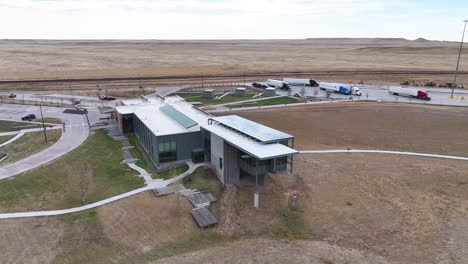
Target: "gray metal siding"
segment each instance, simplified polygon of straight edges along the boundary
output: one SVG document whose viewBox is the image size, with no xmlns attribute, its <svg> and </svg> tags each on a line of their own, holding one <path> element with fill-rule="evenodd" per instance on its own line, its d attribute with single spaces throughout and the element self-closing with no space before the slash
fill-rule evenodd
<svg viewBox="0 0 468 264">
<path fill-rule="evenodd" d="M 226 143 L 224 143 L 224 173 L 226 181 L 225 185 L 226 184 L 238 185 L 240 180 L 239 156 L 239 150 L 234 147 Z"/>
<path fill-rule="evenodd" d="M 157 150 L 157 138 L 143 123 L 139 118 L 135 116 L 133 120 L 134 126 L 134 132 L 136 136 L 139 140 L 142 146 L 148 155 L 157 166 L 159 163 L 159 156 Z"/>
<path fill-rule="evenodd" d="M 177 160 L 182 160 L 191 159 L 192 150 L 196 148 L 203 148 L 203 142 L 202 133 L 199 131 L 195 132 L 173 135 L 176 139 L 177 149 Z"/>
</svg>

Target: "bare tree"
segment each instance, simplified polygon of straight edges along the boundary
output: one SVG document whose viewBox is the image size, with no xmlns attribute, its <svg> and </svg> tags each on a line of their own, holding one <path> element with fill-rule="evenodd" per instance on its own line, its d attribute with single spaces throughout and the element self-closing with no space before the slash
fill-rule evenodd
<svg viewBox="0 0 468 264">
<path fill-rule="evenodd" d="M 306 93 L 305 87 L 302 87 L 300 91 L 300 95 L 302 99 L 303 98 L 305 97 L 305 93 Z"/>
</svg>

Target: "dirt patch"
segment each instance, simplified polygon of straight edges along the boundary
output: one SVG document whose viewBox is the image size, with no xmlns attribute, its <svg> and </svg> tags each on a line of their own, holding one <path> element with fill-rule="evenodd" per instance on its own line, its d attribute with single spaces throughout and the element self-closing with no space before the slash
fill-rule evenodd
<svg viewBox="0 0 468 264">
<path fill-rule="evenodd" d="M 468 218 L 468 194 L 464 185 L 459 183 L 468 181 L 468 162 L 385 155 L 344 154 L 326 155 L 300 155 L 296 160 L 295 173 L 300 174 L 310 189 L 302 199 L 302 208 L 308 231 L 323 238 L 325 241 L 342 246 L 355 248 L 384 256 L 393 261 L 404 263 L 439 263 L 453 259 L 462 259 L 467 257 L 463 251 L 459 251 L 466 243 L 467 232 L 464 228 L 466 222 L 459 220 Z"/>
<path fill-rule="evenodd" d="M 287 263 L 293 264 L 300 263 L 327 264 L 346 264 L 357 263 L 361 264 L 366 263 L 378 264 L 391 263 L 387 261 L 382 257 L 356 250 L 347 249 L 337 246 L 330 245 L 324 242 L 316 241 L 282 241 L 263 239 L 252 239 L 235 242 L 222 247 L 214 247 L 200 251 L 164 259 L 154 262 L 154 264 L 168 264 L 175 263 L 179 264 L 188 263 L 276 263 L 280 264 Z"/>
<path fill-rule="evenodd" d="M 237 112 L 241 116 L 289 133 L 296 137 L 295 146 L 299 150 L 322 149 L 344 149 L 348 148 L 357 149 L 381 149 L 446 154 L 468 156 L 468 108 L 448 108 L 386 104 L 371 104 L 355 103 L 353 104 L 336 104 L 255 111 Z"/>
<path fill-rule="evenodd" d="M 226 188 L 223 192 L 215 207 L 217 216 L 219 218 L 219 222 L 217 230 L 222 234 L 229 236 L 234 236 L 239 234 L 240 227 L 238 223 L 238 205 L 237 201 L 238 191 L 237 187 L 232 186 Z"/>
<path fill-rule="evenodd" d="M 9 40 L 0 42 L 0 50 L 2 79 L 67 78 L 177 75 L 203 75 L 223 73 L 305 71 L 356 70 L 447 70 L 452 71 L 458 54 L 458 42 L 420 42 L 401 40 L 310 39 L 308 40 L 222 40 L 200 41 L 103 41 L 96 42 L 68 41 L 21 41 Z M 359 76 L 353 75 L 332 77 L 334 81 L 343 80 L 350 81 L 371 80 L 399 83 L 405 80 L 420 79 L 423 83 L 431 80 L 440 83 L 450 82 L 454 79 L 452 74 L 439 75 L 417 74 L 398 76 L 390 76 L 379 74 L 363 74 Z M 468 57 L 462 55 L 459 69 L 467 69 Z M 468 76 L 460 73 L 458 81 L 467 83 Z M 323 79 L 329 76 L 319 75 L 302 77 Z M 128 82 L 127 86 L 138 87 L 138 81 Z M 96 84 L 90 82 L 87 87 L 95 89 Z M 277 78 L 289 76 L 271 76 Z M 191 84 L 199 81 L 190 80 Z"/>
<path fill-rule="evenodd" d="M 24 219 L 0 220 L 0 263 L 50 263 L 54 258 L 57 253 L 57 244 L 63 233 L 63 225 L 61 221 L 56 218 L 36 218 L 32 219 Z"/>
<path fill-rule="evenodd" d="M 178 203 L 176 195 L 156 198 L 152 192 L 146 192 L 105 206 L 98 209 L 98 215 L 106 235 L 110 240 L 124 248 L 126 252 L 133 253 L 143 253 L 151 250 L 158 246 L 172 242 L 185 235 L 189 234 L 198 228 L 195 224 L 190 214 L 191 206 L 187 200 L 181 196 Z"/>
</svg>

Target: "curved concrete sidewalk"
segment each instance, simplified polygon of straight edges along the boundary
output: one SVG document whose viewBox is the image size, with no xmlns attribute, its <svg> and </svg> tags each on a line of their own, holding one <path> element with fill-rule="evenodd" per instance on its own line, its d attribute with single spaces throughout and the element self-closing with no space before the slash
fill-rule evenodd
<svg viewBox="0 0 468 264">
<path fill-rule="evenodd" d="M 82 211 L 95 208 L 121 199 L 129 197 L 134 195 L 151 189 L 150 185 L 142 188 L 106 199 L 98 202 L 79 207 L 72 208 L 68 209 L 48 211 L 25 212 L 17 213 L 6 213 L 0 214 L 0 219 L 21 218 L 33 217 L 48 216 L 52 216 L 63 215 Z"/>
<path fill-rule="evenodd" d="M 13 142 L 22 137 L 25 133 L 23 130 L 20 130 L 14 137 L 7 141 L 1 144 L 0 143 L 0 148 L 5 146 Z"/>
<path fill-rule="evenodd" d="M 132 169 L 138 172 L 140 177 L 143 177 L 147 185 L 150 185 L 152 183 L 153 179 L 152 179 L 150 174 L 145 170 L 134 163 L 128 163 L 127 165 Z"/>
<path fill-rule="evenodd" d="M 72 115 L 67 115 L 65 131 L 57 142 L 48 148 L 26 158 L 0 168 L 0 180 L 2 180 L 44 165 L 56 159 L 73 150 L 79 146 L 85 141 L 89 134 L 89 130 L 82 116 Z M 55 128 L 62 128 L 59 126 Z"/>
<path fill-rule="evenodd" d="M 352 149 L 348 150 L 315 150 L 303 151 L 299 151 L 299 154 L 316 154 L 339 153 L 371 153 L 390 154 L 401 155 L 418 156 L 422 157 L 439 158 L 445 159 L 460 160 L 464 160 L 468 161 L 468 157 L 454 156 L 447 155 L 431 154 L 424 153 L 410 152 L 391 151 L 383 150 L 355 150 Z"/>
<path fill-rule="evenodd" d="M 153 180 L 145 187 L 140 188 L 126 193 L 115 196 L 90 204 L 84 206 L 67 209 L 47 211 L 26 212 L 12 213 L 6 213 L 0 214 L 0 219 L 25 218 L 33 217 L 50 216 L 55 216 L 69 214 L 91 209 L 107 204 L 114 202 L 121 199 L 129 197 L 154 188 L 159 188 L 168 186 L 170 184 L 182 179 L 187 176 L 191 174 L 198 168 L 207 165 L 207 163 L 195 164 L 191 162 L 187 162 L 189 169 L 185 172 L 171 179 L 167 180 Z"/>
<path fill-rule="evenodd" d="M 33 129 L 28 129 L 11 132 L 8 132 L 0 133 L 0 136 L 7 135 L 12 135 L 17 134 L 13 138 L 1 144 L 0 143 L 0 148 L 9 144 L 17 140 L 23 136 L 24 134 L 32 132 L 36 132 L 43 131 L 43 128 L 35 128 Z M 55 126 L 51 128 L 49 127 L 45 128 L 48 130 L 57 129 L 62 129 L 62 127 L 60 126 Z"/>
</svg>

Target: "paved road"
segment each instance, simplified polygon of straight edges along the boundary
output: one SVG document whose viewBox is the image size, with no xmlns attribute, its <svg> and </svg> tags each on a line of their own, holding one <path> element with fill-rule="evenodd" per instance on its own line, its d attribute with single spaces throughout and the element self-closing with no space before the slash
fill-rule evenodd
<svg viewBox="0 0 468 264">
<path fill-rule="evenodd" d="M 427 91 L 431 93 L 432 97 L 432 101 L 426 101 L 400 96 L 391 95 L 387 92 L 390 86 L 380 85 L 359 85 L 363 94 L 361 97 L 355 96 L 350 96 L 333 93 L 331 98 L 342 99 L 348 99 L 351 97 L 355 100 L 377 100 L 389 102 L 401 102 L 427 104 L 446 105 L 468 106 L 468 90 L 462 89 L 456 89 L 454 94 L 456 99 L 449 98 L 451 90 L 446 88 L 419 88 Z M 29 100 L 41 102 L 58 103 L 71 103 L 72 98 L 83 100 L 81 105 L 85 107 L 92 108 L 99 106 L 107 106 L 112 107 L 119 103 L 120 99 L 110 102 L 100 101 L 97 97 L 77 95 L 77 91 L 67 91 L 76 95 L 74 95 L 60 93 L 56 91 L 39 91 L 35 92 L 17 92 L 17 100 Z M 174 86 L 148 87 L 144 89 L 155 91 L 160 95 L 165 96 L 184 88 L 193 87 L 185 85 L 172 85 Z M 321 90 L 317 87 L 305 87 L 305 96 L 312 96 L 326 97 L 326 92 Z M 301 94 L 302 86 L 292 86 L 291 96 L 296 93 Z M 220 87 L 225 86 L 225 83 L 211 83 L 203 85 L 206 87 Z M 134 88 L 120 88 L 114 90 L 118 91 L 135 90 Z M 289 93 L 278 89 L 277 93 L 281 95 L 286 95 Z M 243 83 L 234 83 L 230 86 L 243 86 Z M 9 92 L 0 92 L 0 95 L 7 95 Z M 252 86 L 248 82 L 246 86 Z M 85 92 L 89 93 L 90 89 Z"/>
<path fill-rule="evenodd" d="M 54 91 L 47 92 L 20 92 L 16 93 L 17 97 L 13 99 L 19 103 L 24 100 L 29 101 L 41 102 L 45 104 L 65 104 L 72 105 L 74 100 L 78 99 L 82 100 L 81 101 L 80 107 L 97 107 L 102 106 L 109 107 L 113 107 L 118 104 L 119 100 L 111 101 L 106 101 L 100 100 L 96 97 L 76 95 L 64 94 L 58 94 Z M 0 92 L 0 95 L 6 96 L 6 92 Z"/>
<path fill-rule="evenodd" d="M 440 88 L 418 88 L 428 91 L 432 97 L 432 101 L 427 101 L 401 96 L 392 95 L 388 93 L 389 87 L 385 86 L 367 85 L 369 86 L 359 86 L 362 92 L 362 96 L 348 95 L 343 95 L 335 93 L 330 94 L 332 98 L 345 99 L 353 98 L 354 101 L 363 100 L 378 100 L 388 102 L 399 102 L 423 104 L 444 105 L 468 106 L 468 90 L 456 89 L 454 95 L 455 99 L 450 99 L 450 94 L 451 90 Z M 326 97 L 326 92 L 321 90 L 317 87 L 305 87 L 304 90 L 306 96 L 313 96 Z M 299 86 L 293 86 L 291 90 L 291 95 L 300 94 L 303 87 Z M 287 95 L 288 92 L 277 90 L 277 94 Z"/>
<path fill-rule="evenodd" d="M 62 108 L 48 107 L 43 107 L 44 117 L 52 117 L 59 118 L 66 123 L 66 128 L 61 137 L 54 145 L 42 151 L 24 159 L 0 168 L 0 180 L 8 178 L 35 168 L 50 162 L 58 158 L 76 148 L 83 143 L 88 136 L 89 132 L 88 126 L 84 116 L 80 115 L 63 113 L 64 109 Z M 18 120 L 23 116 L 27 114 L 33 113 L 40 117 L 39 107 L 35 106 L 10 105 L 0 104 L 0 119 Z M 95 113 L 92 113 L 90 118 L 95 121 L 99 114 Z"/>
</svg>

